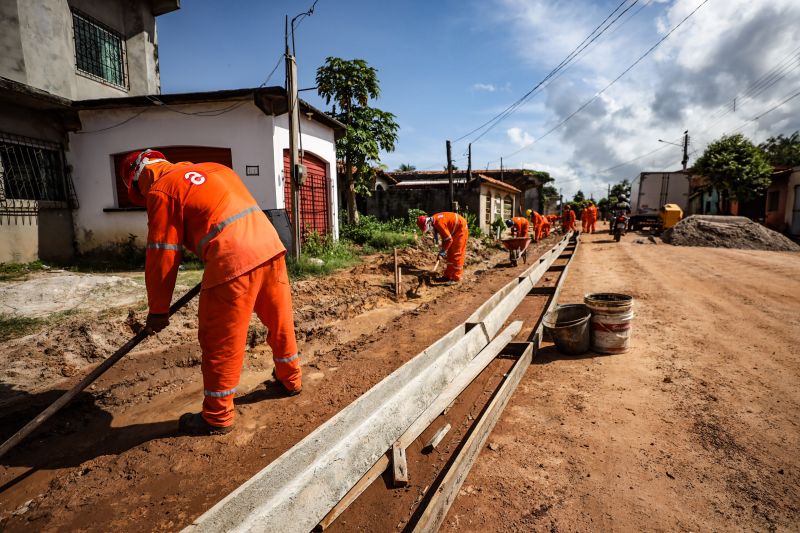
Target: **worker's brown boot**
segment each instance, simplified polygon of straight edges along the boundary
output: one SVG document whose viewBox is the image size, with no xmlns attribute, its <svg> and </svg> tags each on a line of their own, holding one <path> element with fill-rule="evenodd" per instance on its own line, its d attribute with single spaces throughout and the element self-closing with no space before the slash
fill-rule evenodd
<svg viewBox="0 0 800 533">
<path fill-rule="evenodd" d="M 437 283 L 444 286 L 448 286 L 455 285 L 457 282 L 445 276 L 441 276 L 433 280 Z"/>
<path fill-rule="evenodd" d="M 272 373 L 272 377 L 282 389 L 286 394 L 288 396 L 294 396 L 299 395 L 302 391 L 302 386 L 296 389 L 291 390 L 286 387 L 277 377 L 276 370 L 277 369 L 273 368 Z"/>
<path fill-rule="evenodd" d="M 224 427 L 214 426 L 210 424 L 204 419 L 200 413 L 184 413 L 179 420 L 179 431 L 191 435 L 213 435 L 226 434 L 232 431 L 234 427 L 233 425 Z"/>
</svg>

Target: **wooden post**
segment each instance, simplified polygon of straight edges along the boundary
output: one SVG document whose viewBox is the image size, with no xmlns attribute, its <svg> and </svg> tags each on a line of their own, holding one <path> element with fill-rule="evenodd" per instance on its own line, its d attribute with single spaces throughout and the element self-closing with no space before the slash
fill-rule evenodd
<svg viewBox="0 0 800 533">
<path fill-rule="evenodd" d="M 398 271 L 398 260 L 397 249 L 398 248 L 394 247 L 394 270 L 395 292 L 395 296 L 399 298 L 400 292 L 399 285 L 400 281 L 400 277 Z"/>
<path fill-rule="evenodd" d="M 408 483 L 408 471 L 406 453 L 406 449 L 395 443 L 392 447 L 393 486 L 398 487 L 406 486 Z"/>
<path fill-rule="evenodd" d="M 402 294 L 402 268 L 398 266 L 397 273 L 397 297 L 399 298 Z"/>
</svg>

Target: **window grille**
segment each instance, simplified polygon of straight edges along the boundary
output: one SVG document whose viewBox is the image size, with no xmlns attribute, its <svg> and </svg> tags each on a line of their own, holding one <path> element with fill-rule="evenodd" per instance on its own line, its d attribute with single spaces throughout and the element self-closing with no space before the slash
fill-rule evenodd
<svg viewBox="0 0 800 533">
<path fill-rule="evenodd" d="M 513 215 L 513 201 L 510 196 L 506 196 L 503 202 L 503 219 L 510 219 Z"/>
<path fill-rule="evenodd" d="M 15 200 L 32 200 L 48 202 L 49 207 L 75 207 L 75 194 L 67 173 L 63 152 L 58 144 L 38 140 L 4 133 L 0 133 L 0 196 L 0 201 Z"/>
<path fill-rule="evenodd" d="M 126 60 L 125 42 L 120 34 L 92 19 L 78 12 L 72 11 L 76 62 L 77 70 L 81 73 L 93 78 L 124 89 L 127 89 L 127 75 L 125 67 Z"/>
</svg>

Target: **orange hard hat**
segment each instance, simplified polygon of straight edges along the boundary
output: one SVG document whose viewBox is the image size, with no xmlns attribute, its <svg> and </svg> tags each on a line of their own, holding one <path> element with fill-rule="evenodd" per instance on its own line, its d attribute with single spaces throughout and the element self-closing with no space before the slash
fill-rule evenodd
<svg viewBox="0 0 800 533">
<path fill-rule="evenodd" d="M 428 217 L 424 215 L 420 215 L 417 220 L 417 224 L 419 228 L 423 233 L 426 232 L 427 228 L 427 223 Z"/>
<path fill-rule="evenodd" d="M 165 156 L 160 152 L 150 149 L 144 149 L 131 152 L 121 161 L 119 172 L 127 189 L 129 200 L 135 204 L 145 206 L 146 200 L 139 187 L 134 185 L 134 182 L 138 182 L 141 172 L 147 164 L 159 161 L 166 161 Z"/>
</svg>

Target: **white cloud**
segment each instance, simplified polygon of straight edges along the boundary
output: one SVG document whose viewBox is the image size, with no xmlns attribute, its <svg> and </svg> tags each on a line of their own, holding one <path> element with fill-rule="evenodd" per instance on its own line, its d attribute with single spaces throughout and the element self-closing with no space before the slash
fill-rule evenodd
<svg viewBox="0 0 800 533">
<path fill-rule="evenodd" d="M 518 127 L 513 127 L 506 130 L 508 138 L 514 145 L 520 148 L 533 144 L 534 138 L 527 132 Z"/>
<path fill-rule="evenodd" d="M 625 25 L 604 34 L 565 72 L 527 104 L 536 113 L 517 113 L 507 120 L 505 135 L 517 148 L 509 150 L 500 132 L 487 135 L 484 150 L 499 150 L 487 159 L 506 157 L 506 166 L 524 165 L 549 171 L 568 197 L 581 187 L 587 195 L 604 189 L 607 183 L 635 176 L 639 171 L 678 168 L 681 160 L 680 148 L 658 144 L 658 138 L 677 142 L 685 128 L 689 130 L 696 159 L 706 144 L 727 132 L 741 131 L 757 143 L 770 135 L 800 130 L 800 97 L 758 120 L 748 122 L 796 91 L 800 81 L 800 24 L 800 2 L 789 0 L 754 2 L 747 0 L 711 0 L 652 53 L 601 96 L 544 139 L 539 139 L 615 78 L 702 2 L 698 0 L 675 0 L 669 4 L 660 0 L 634 7 L 617 22 Z M 493 29 L 502 29 L 522 68 L 532 71 L 531 80 L 539 79 L 575 48 L 608 13 L 608 5 L 586 0 L 555 2 L 547 0 L 493 0 Z M 781 63 L 784 67 L 771 79 L 775 85 L 747 92 L 748 87 Z M 650 152 L 655 152 L 609 173 L 600 172 Z M 526 147 L 518 156 L 507 157 L 521 147 Z M 736 113 L 732 111 L 733 97 L 737 97 Z M 486 12 L 485 2 L 475 3 Z"/>
<path fill-rule="evenodd" d="M 497 87 L 493 84 L 489 83 L 488 84 L 484 83 L 476 83 L 472 85 L 472 89 L 476 91 L 480 91 L 493 92 L 497 91 Z"/>
</svg>

